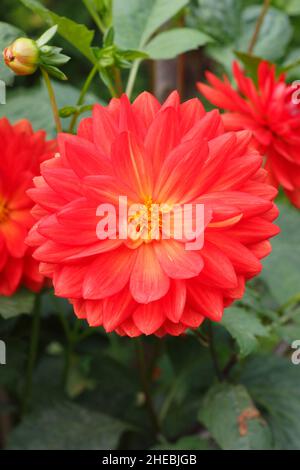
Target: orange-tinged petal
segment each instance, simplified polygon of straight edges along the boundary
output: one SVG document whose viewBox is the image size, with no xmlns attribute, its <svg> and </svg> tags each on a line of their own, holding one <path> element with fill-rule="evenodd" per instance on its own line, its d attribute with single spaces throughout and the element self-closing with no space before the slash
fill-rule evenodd
<svg viewBox="0 0 300 470">
<path fill-rule="evenodd" d="M 82 287 L 82 296 L 86 299 L 103 299 L 106 297 L 111 296 L 121 291 L 128 282 L 133 269 L 136 257 L 136 253 L 123 246 L 111 253 L 110 252 L 101 254 L 87 267 Z"/>
<path fill-rule="evenodd" d="M 160 328 L 163 323 L 165 319 L 165 316 L 161 308 L 160 302 L 156 301 L 151 303 L 139 305 L 133 314 L 133 320 L 138 329 L 143 333 L 147 335 L 150 335 Z"/>
<path fill-rule="evenodd" d="M 153 171 L 154 175 L 158 175 L 163 162 L 171 151 L 179 142 L 180 135 L 179 130 L 179 121 L 178 116 L 174 108 L 168 106 L 166 109 L 162 110 L 157 114 L 149 128 L 144 142 L 147 154 L 151 156 L 153 167 Z"/>
<path fill-rule="evenodd" d="M 197 276 L 201 271 L 203 267 L 203 260 L 201 256 L 198 252 L 191 250 L 186 250 L 184 244 L 174 240 L 163 240 L 154 244 L 155 252 L 161 266 L 166 274 L 173 279 L 188 279 Z"/>
<path fill-rule="evenodd" d="M 168 292 L 170 285 L 170 279 L 161 268 L 154 250 L 152 244 L 142 244 L 137 250 L 137 256 L 131 273 L 130 282 L 130 290 L 133 297 L 137 302 L 145 304 L 161 298 Z"/>
<path fill-rule="evenodd" d="M 221 320 L 223 313 L 223 300 L 222 291 L 216 287 L 212 288 L 207 286 L 203 286 L 198 280 L 192 280 L 187 284 L 188 294 L 188 302 L 193 310 L 210 319 L 217 322 Z"/>
<path fill-rule="evenodd" d="M 0 225 L 0 231 L 4 238 L 8 251 L 10 255 L 16 258 L 22 258 L 24 255 L 27 248 L 25 244 L 25 240 L 27 233 L 26 228 L 22 225 L 10 219 Z"/>
</svg>

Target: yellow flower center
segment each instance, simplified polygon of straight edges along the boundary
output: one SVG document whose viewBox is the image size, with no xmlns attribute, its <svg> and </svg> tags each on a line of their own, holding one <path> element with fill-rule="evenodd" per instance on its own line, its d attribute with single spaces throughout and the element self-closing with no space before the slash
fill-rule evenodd
<svg viewBox="0 0 300 470">
<path fill-rule="evenodd" d="M 138 240 L 142 240 L 146 243 L 148 243 L 155 239 L 159 239 L 160 238 L 163 226 L 163 215 L 172 212 L 172 207 L 166 204 L 161 205 L 157 203 L 153 203 L 152 197 L 147 197 L 142 204 L 138 204 L 134 205 L 129 213 L 128 222 L 128 235 L 130 239 L 134 241 Z"/>
</svg>

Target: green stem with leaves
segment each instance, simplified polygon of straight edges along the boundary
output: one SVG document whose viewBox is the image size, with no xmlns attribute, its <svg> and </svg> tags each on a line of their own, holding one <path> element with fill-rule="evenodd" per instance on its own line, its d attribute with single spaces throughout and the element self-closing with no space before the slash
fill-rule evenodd
<svg viewBox="0 0 300 470">
<path fill-rule="evenodd" d="M 112 98 L 118 98 L 118 94 L 116 89 L 111 78 L 109 74 L 109 72 L 107 72 L 106 75 L 106 85 L 110 93 Z"/>
<path fill-rule="evenodd" d="M 39 337 L 40 331 L 40 322 L 41 310 L 40 305 L 41 301 L 40 294 L 37 294 L 35 300 L 34 306 L 32 314 L 32 326 L 31 331 L 29 352 L 26 376 L 25 386 L 23 395 L 22 410 L 23 415 L 27 413 L 29 408 L 32 394 L 32 389 L 33 373 L 36 362 L 38 350 Z"/>
<path fill-rule="evenodd" d="M 267 13 L 270 6 L 271 0 L 264 0 L 264 1 L 261 12 L 258 18 L 255 28 L 254 32 L 249 45 L 248 52 L 251 56 L 253 53 L 253 51 L 259 35 L 264 19 Z"/>
<path fill-rule="evenodd" d="M 80 93 L 80 95 L 77 102 L 77 106 L 81 106 L 84 102 L 85 97 L 97 72 L 98 70 L 98 64 L 95 64 L 93 68 L 91 70 L 84 84 Z M 76 125 L 79 114 L 80 113 L 75 113 L 72 118 L 70 125 L 69 132 L 73 134 Z"/>
<path fill-rule="evenodd" d="M 51 106 L 55 123 L 56 127 L 58 133 L 62 132 L 62 127 L 58 108 L 54 91 L 51 82 L 49 75 L 45 68 L 41 67 L 41 70 L 45 83 L 49 96 Z"/>
</svg>

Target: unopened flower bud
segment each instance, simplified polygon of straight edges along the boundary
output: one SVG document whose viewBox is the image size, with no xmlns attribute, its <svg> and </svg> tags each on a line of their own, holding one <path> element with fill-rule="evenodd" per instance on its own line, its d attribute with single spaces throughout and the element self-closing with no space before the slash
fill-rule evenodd
<svg viewBox="0 0 300 470">
<path fill-rule="evenodd" d="M 17 75 L 30 75 L 34 73 L 37 69 L 39 61 L 39 50 L 37 44 L 32 40 L 28 38 L 19 38 L 4 50 L 3 54 L 4 60 L 7 66 Z"/>
</svg>

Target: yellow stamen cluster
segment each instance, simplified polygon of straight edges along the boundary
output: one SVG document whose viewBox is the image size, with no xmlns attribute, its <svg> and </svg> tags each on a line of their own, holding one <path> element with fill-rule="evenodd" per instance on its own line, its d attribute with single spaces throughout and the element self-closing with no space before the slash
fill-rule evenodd
<svg viewBox="0 0 300 470">
<path fill-rule="evenodd" d="M 143 204 L 138 205 L 137 209 L 134 214 L 129 216 L 128 221 L 128 234 L 131 239 L 135 241 L 138 240 L 142 240 L 146 243 L 156 240 L 160 238 L 163 225 L 163 214 L 169 212 L 173 209 L 166 205 L 161 206 L 161 205 L 153 203 L 152 197 L 147 197 Z"/>
</svg>

